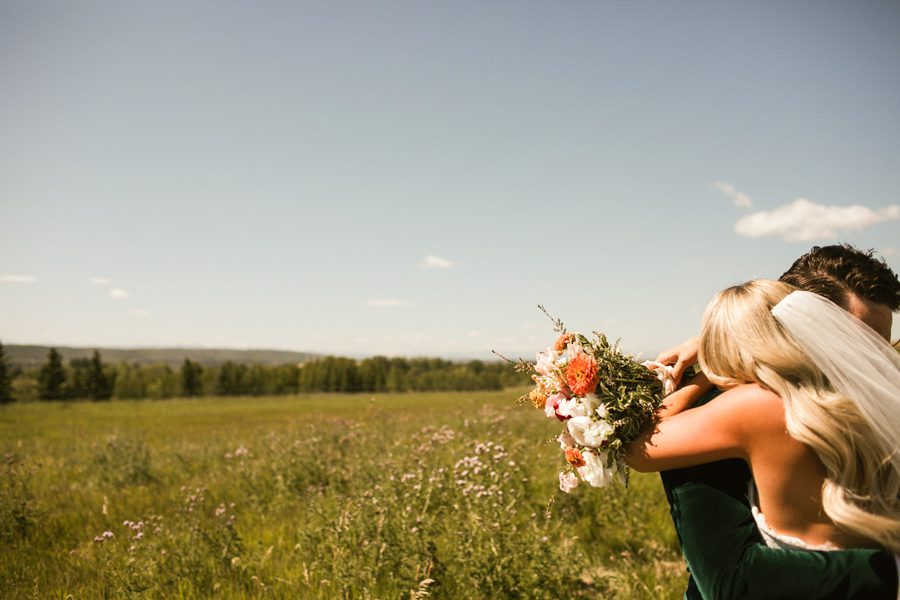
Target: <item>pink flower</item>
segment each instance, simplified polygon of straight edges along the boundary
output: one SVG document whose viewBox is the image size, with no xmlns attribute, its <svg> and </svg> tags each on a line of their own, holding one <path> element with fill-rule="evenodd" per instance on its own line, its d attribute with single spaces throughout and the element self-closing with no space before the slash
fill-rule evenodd
<svg viewBox="0 0 900 600">
<path fill-rule="evenodd" d="M 545 415 L 548 417 L 556 417 L 558 420 L 563 421 L 567 419 L 567 404 L 569 401 L 562 393 L 557 393 L 548 397 L 545 404 Z"/>
<path fill-rule="evenodd" d="M 565 450 L 574 446 L 575 441 L 569 433 L 564 431 L 565 432 L 560 433 L 556 440 L 560 443 L 560 448 L 565 451 Z"/>
<path fill-rule="evenodd" d="M 578 478 L 573 472 L 561 472 L 559 475 L 559 489 L 565 493 L 571 493 L 578 486 L 579 482 Z"/>
</svg>

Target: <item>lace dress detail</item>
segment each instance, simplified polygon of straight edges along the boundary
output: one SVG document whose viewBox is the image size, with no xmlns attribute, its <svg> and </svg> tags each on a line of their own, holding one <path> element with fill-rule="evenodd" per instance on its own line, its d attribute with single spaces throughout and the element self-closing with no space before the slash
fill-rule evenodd
<svg viewBox="0 0 900 600">
<path fill-rule="evenodd" d="M 820 545 L 809 544 L 800 538 L 780 533 L 768 524 L 758 505 L 757 493 L 755 485 L 752 481 L 748 484 L 748 499 L 755 522 L 767 546 L 771 548 L 791 550 L 828 551 L 840 550 L 840 548 L 828 542 Z"/>
</svg>

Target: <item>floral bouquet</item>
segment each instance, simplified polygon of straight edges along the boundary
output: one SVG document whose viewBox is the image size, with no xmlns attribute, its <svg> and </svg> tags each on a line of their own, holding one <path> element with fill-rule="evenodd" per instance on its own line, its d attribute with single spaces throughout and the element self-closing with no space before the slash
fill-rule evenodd
<svg viewBox="0 0 900 600">
<path fill-rule="evenodd" d="M 538 354 L 535 364 L 519 360 L 517 368 L 522 371 L 531 371 L 536 387 L 519 400 L 529 400 L 550 418 L 556 418 L 565 425 L 557 439 L 569 466 L 559 474 L 560 489 L 569 494 L 578 484 L 580 479 L 595 487 L 604 487 L 615 480 L 628 485 L 628 468 L 623 459 L 624 451 L 623 445 L 635 439 L 645 425 L 653 419 L 665 395 L 675 388 L 669 367 L 653 362 L 637 363 L 633 356 L 623 353 L 616 344 L 610 344 L 605 335 L 595 332 L 593 341 L 578 333 L 567 332 L 562 322 L 551 318 L 560 335 L 553 346 Z"/>
</svg>

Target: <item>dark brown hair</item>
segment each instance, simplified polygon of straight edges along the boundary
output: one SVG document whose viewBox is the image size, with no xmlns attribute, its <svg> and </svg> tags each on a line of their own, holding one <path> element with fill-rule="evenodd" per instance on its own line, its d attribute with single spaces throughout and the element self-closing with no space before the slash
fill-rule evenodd
<svg viewBox="0 0 900 600">
<path fill-rule="evenodd" d="M 795 261 L 788 271 L 781 276 L 780 280 L 801 289 L 819 294 L 846 308 L 849 301 L 846 293 L 851 292 L 862 299 L 887 306 L 893 311 L 900 309 L 900 280 L 883 259 L 874 256 L 874 250 L 862 251 L 849 244 L 840 244 L 821 247 L 816 246 Z"/>
</svg>

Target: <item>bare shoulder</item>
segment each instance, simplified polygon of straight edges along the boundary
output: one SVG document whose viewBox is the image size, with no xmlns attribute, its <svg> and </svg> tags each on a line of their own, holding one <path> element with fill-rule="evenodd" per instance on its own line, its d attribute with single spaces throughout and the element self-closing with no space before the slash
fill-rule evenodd
<svg viewBox="0 0 900 600">
<path fill-rule="evenodd" d="M 738 385 L 724 392 L 711 403 L 721 402 L 720 410 L 727 412 L 728 418 L 737 430 L 752 431 L 758 434 L 761 430 L 770 429 L 780 431 L 784 431 L 784 408 L 782 400 L 778 395 L 756 383 Z"/>
<path fill-rule="evenodd" d="M 715 401 L 726 401 L 736 403 L 748 406 L 777 405 L 781 406 L 781 400 L 778 395 L 756 383 L 749 383 L 733 387 L 722 393 Z"/>
</svg>

